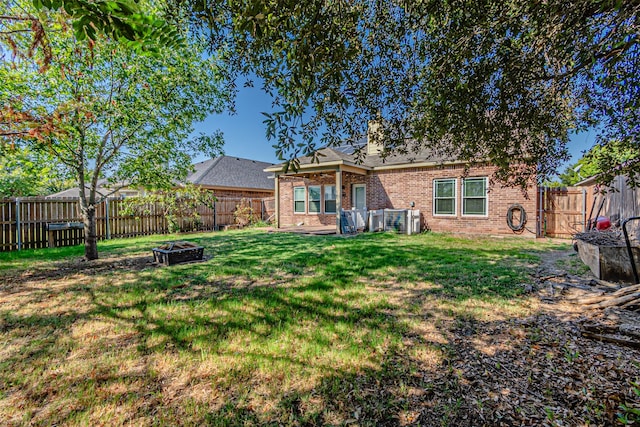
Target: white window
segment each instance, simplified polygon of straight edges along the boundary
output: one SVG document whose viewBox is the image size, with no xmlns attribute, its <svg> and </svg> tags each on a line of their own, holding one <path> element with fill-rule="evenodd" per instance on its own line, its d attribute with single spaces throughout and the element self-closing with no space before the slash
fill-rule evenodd
<svg viewBox="0 0 640 427">
<path fill-rule="evenodd" d="M 487 216 L 487 177 L 481 177 L 479 178 L 467 178 L 463 180 L 463 186 L 462 191 L 463 195 L 462 200 L 463 206 L 462 215 L 470 215 Z"/>
<path fill-rule="evenodd" d="M 324 213 L 336 213 L 336 189 L 335 185 L 328 185 L 324 187 Z"/>
<path fill-rule="evenodd" d="M 433 211 L 434 215 L 456 215 L 456 179 L 438 179 L 433 181 Z"/>
<path fill-rule="evenodd" d="M 308 186 L 308 213 L 320 213 L 321 201 L 321 186 Z"/>
<path fill-rule="evenodd" d="M 305 187 L 294 187 L 294 213 L 305 213 Z"/>
<path fill-rule="evenodd" d="M 353 184 L 352 189 L 352 207 L 358 209 L 362 209 L 366 207 L 366 188 L 365 184 Z"/>
</svg>

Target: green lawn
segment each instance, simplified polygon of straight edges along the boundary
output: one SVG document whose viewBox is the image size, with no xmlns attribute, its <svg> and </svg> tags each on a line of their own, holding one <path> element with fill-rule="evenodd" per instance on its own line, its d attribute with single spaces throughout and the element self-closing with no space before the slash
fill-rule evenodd
<svg viewBox="0 0 640 427">
<path fill-rule="evenodd" d="M 145 425 L 314 425 L 329 424 L 394 425 L 414 422 L 456 425 L 460 396 L 439 380 L 454 372 L 449 362 L 459 350 L 456 339 L 479 326 L 530 316 L 536 309 L 535 299 L 521 294 L 539 252 L 567 246 L 525 239 L 468 239 L 430 233 L 416 236 L 365 234 L 352 238 L 274 234 L 251 230 L 181 236 L 160 236 L 100 242 L 100 261 L 89 263 L 79 261 L 82 247 L 0 254 L 0 421 L 12 425 L 118 425 L 122 424 Z M 204 245 L 206 262 L 158 268 L 148 264 L 151 249 L 157 243 L 178 237 Z"/>
</svg>

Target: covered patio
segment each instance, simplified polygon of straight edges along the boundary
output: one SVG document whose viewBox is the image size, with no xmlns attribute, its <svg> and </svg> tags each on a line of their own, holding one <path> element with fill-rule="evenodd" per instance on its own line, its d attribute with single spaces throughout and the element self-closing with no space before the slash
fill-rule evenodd
<svg viewBox="0 0 640 427">
<path fill-rule="evenodd" d="M 349 210 L 353 208 L 365 208 L 367 203 L 366 182 L 367 167 L 354 164 L 342 153 L 332 150 L 324 156 L 321 164 L 310 162 L 298 165 L 296 170 L 283 171 L 282 165 L 277 165 L 264 170 L 274 173 L 275 185 L 275 208 L 276 230 L 319 235 L 342 234 L 340 215 L 341 210 Z"/>
</svg>

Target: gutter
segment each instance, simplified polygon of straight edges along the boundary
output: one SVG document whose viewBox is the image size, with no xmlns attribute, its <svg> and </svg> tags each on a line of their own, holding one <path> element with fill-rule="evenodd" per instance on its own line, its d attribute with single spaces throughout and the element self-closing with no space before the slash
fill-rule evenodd
<svg viewBox="0 0 640 427">
<path fill-rule="evenodd" d="M 372 170 L 370 166 L 360 165 L 350 162 L 346 162 L 343 160 L 336 161 L 315 163 L 300 165 L 296 171 L 290 170 L 295 173 L 305 169 L 312 169 L 325 167 L 338 166 L 349 166 L 366 170 Z M 267 172 L 275 172 L 273 173 L 283 172 L 284 165 L 279 165 L 275 167 L 266 168 L 262 171 Z"/>
</svg>

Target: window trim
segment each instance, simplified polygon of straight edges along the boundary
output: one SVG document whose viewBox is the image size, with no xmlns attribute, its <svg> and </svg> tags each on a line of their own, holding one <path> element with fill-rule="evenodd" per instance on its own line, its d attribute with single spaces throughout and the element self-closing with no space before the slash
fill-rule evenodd
<svg viewBox="0 0 640 427">
<path fill-rule="evenodd" d="M 307 214 L 312 215 L 318 215 L 323 214 L 323 206 L 322 202 L 323 194 L 323 185 L 309 185 L 305 188 L 307 188 Z M 313 200 L 309 197 L 311 196 L 310 189 L 313 187 L 317 187 L 319 190 L 319 197 L 317 200 Z M 312 212 L 310 208 L 311 202 L 318 202 L 318 212 Z"/>
<path fill-rule="evenodd" d="M 432 212 L 433 216 L 442 217 L 456 217 L 458 212 L 458 178 L 439 178 L 437 179 L 433 179 L 432 183 L 433 187 L 432 198 Z M 452 198 L 454 203 L 454 208 L 453 213 L 436 213 L 436 199 L 451 199 L 451 197 L 436 197 L 436 191 L 437 187 L 436 183 L 439 181 L 453 181 L 454 187 L 454 193 Z"/>
<path fill-rule="evenodd" d="M 469 217 L 484 218 L 488 217 L 489 211 L 488 183 L 488 178 L 485 176 L 477 176 L 475 177 L 468 177 L 462 179 L 461 198 L 461 215 L 465 217 Z M 465 197 L 464 187 L 467 180 L 478 180 L 481 179 L 484 181 L 485 192 L 484 197 Z M 483 214 L 469 213 L 464 212 L 465 207 L 464 203 L 465 199 L 485 199 L 485 206 L 484 204 L 485 211 Z"/>
<path fill-rule="evenodd" d="M 336 214 L 337 208 L 337 196 L 338 198 L 337 188 L 335 184 L 331 185 L 323 185 L 322 194 L 322 201 L 323 213 L 326 214 Z M 326 189 L 329 187 L 333 187 L 334 189 L 335 198 L 334 199 L 327 199 L 326 196 L 327 196 Z M 336 203 L 336 209 L 335 207 L 333 211 L 328 211 L 327 208 L 326 204 L 327 200 L 331 201 L 332 200 Z"/>
<path fill-rule="evenodd" d="M 302 214 L 306 214 L 307 200 L 307 191 L 305 186 L 294 186 L 293 189 L 293 213 L 298 215 Z M 303 192 L 304 196 L 303 200 L 298 200 L 296 198 L 296 189 L 303 189 Z M 296 208 L 296 202 L 300 202 L 301 201 L 303 202 L 303 207 L 304 207 L 303 211 L 297 211 Z"/>
</svg>

